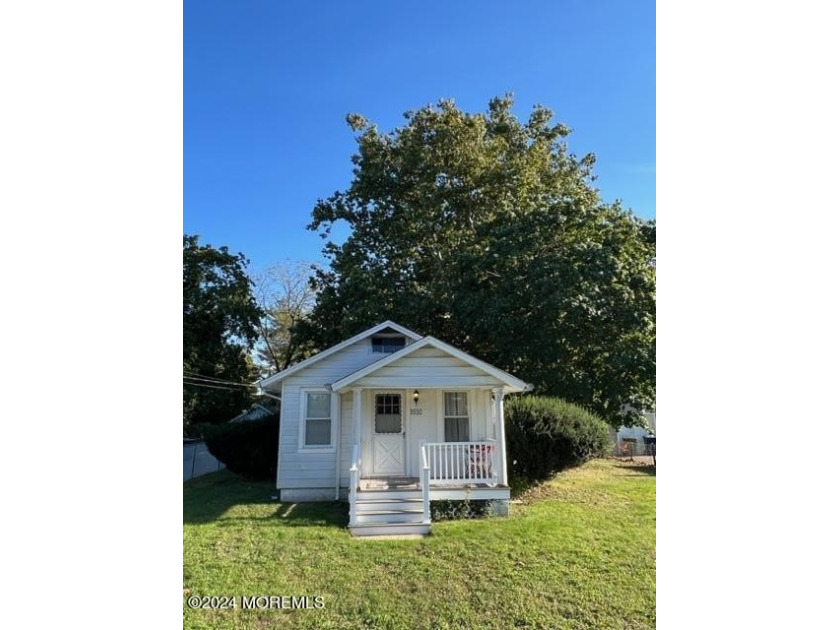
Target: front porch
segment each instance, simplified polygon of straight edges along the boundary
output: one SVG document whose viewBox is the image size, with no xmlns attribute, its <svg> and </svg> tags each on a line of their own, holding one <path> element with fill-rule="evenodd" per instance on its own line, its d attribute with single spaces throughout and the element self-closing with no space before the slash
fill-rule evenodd
<svg viewBox="0 0 840 630">
<path fill-rule="evenodd" d="M 495 483 L 477 481 L 473 482 L 464 482 L 459 484 L 432 482 L 430 479 L 429 501 L 442 500 L 508 500 L 510 496 L 510 489 L 506 486 L 501 486 Z M 406 491 L 411 492 L 422 492 L 421 479 L 418 477 L 369 477 L 360 479 L 357 491 L 359 493 L 381 493 Z"/>
<path fill-rule="evenodd" d="M 421 443 L 419 447 L 420 476 L 387 475 L 361 477 L 362 462 L 358 445 L 354 447 L 349 490 L 350 518 L 350 531 L 355 536 L 401 535 L 428 535 L 431 527 L 431 502 L 438 500 L 489 500 L 498 502 L 496 514 L 506 514 L 511 490 L 499 480 L 504 469 L 500 461 L 500 450 L 495 440 L 470 442 Z"/>
<path fill-rule="evenodd" d="M 342 409 L 343 427 L 341 433 L 351 438 L 346 445 L 353 452 L 341 474 L 346 480 L 350 505 L 350 530 L 355 535 L 390 533 L 428 533 L 431 522 L 429 502 L 436 500 L 509 500 L 504 423 L 504 399 L 507 394 L 527 390 L 527 384 L 439 341 L 429 338 L 331 383 L 335 409 Z"/>
<path fill-rule="evenodd" d="M 510 489 L 506 486 L 500 486 L 476 483 L 458 486 L 446 485 L 432 485 L 429 490 L 429 501 L 448 500 L 485 500 L 508 501 L 510 497 Z M 404 492 L 414 493 L 421 498 L 422 489 L 420 479 L 416 478 L 410 479 L 403 478 L 394 480 L 382 479 L 362 479 L 357 492 L 357 502 L 359 496 L 371 498 L 376 496 L 389 497 L 389 493 Z"/>
</svg>

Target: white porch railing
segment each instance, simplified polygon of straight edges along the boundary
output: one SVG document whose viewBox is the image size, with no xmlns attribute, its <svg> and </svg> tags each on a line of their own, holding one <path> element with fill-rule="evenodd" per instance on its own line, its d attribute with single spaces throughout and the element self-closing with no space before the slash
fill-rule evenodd
<svg viewBox="0 0 840 630">
<path fill-rule="evenodd" d="M 359 485 L 359 476 L 361 465 L 359 451 L 359 444 L 353 446 L 352 462 L 350 469 L 349 491 L 350 519 L 350 525 L 354 527 L 357 523 L 356 516 L 356 511 L 357 493 Z"/>
<path fill-rule="evenodd" d="M 431 524 L 430 501 L 430 473 L 431 471 L 427 451 L 424 444 L 420 444 L 420 462 L 421 466 L 420 475 L 420 481 L 423 501 L 424 519 L 424 523 Z"/>
<path fill-rule="evenodd" d="M 461 442 L 425 443 L 421 445 L 421 459 L 426 456 L 429 466 L 429 475 L 430 485 L 435 486 L 474 484 L 498 485 L 500 468 L 498 443 L 494 440 L 486 440 L 481 442 Z"/>
</svg>

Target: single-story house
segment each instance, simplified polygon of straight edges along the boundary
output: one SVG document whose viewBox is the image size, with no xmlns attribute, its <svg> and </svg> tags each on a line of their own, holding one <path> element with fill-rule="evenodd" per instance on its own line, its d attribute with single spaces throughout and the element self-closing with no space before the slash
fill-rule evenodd
<svg viewBox="0 0 840 630">
<path fill-rule="evenodd" d="M 498 512 L 506 513 L 509 494 L 504 425 L 504 396 L 532 389 L 529 384 L 432 336 L 423 336 L 388 320 L 257 383 L 262 392 L 282 397 L 276 483 L 281 501 L 349 500 L 350 531 L 353 535 L 426 534 L 431 529 L 430 501 L 441 499 L 494 500 Z"/>
</svg>

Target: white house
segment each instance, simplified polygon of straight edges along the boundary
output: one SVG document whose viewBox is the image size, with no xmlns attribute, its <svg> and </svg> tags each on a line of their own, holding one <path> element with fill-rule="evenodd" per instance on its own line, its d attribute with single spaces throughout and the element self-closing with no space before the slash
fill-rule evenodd
<svg viewBox="0 0 840 630">
<path fill-rule="evenodd" d="M 357 536 L 391 534 L 428 534 L 430 527 L 430 499 L 496 499 L 498 511 L 505 514 L 509 498 L 504 427 L 504 395 L 530 390 L 531 385 L 433 337 L 422 336 L 388 320 L 259 382 L 262 391 L 282 398 L 278 452 L 277 483 L 281 501 L 350 500 L 350 532 Z"/>
</svg>

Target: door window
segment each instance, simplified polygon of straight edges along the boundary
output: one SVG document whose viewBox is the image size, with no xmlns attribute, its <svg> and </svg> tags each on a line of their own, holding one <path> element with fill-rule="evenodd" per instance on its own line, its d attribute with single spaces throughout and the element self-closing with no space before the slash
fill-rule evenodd
<svg viewBox="0 0 840 630">
<path fill-rule="evenodd" d="M 374 430 L 376 434 L 401 434 L 403 429 L 402 425 L 401 394 L 377 394 L 375 398 L 375 423 Z"/>
</svg>

